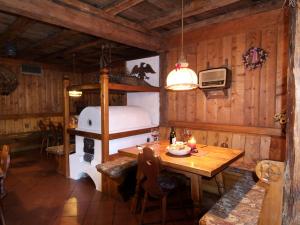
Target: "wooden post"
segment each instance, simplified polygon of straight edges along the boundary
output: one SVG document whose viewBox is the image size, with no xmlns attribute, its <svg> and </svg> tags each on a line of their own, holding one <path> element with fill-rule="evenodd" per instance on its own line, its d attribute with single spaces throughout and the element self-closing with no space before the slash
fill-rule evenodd
<svg viewBox="0 0 300 225">
<path fill-rule="evenodd" d="M 101 70 L 100 75 L 100 89 L 101 97 L 100 96 L 101 103 L 101 126 L 102 142 L 101 140 L 102 146 L 102 162 L 108 161 L 109 157 L 109 84 L 108 69 L 105 68 Z"/>
<path fill-rule="evenodd" d="M 288 80 L 288 84 L 287 91 L 288 89 L 287 110 L 288 121 L 287 128 L 287 158 L 284 179 L 284 189 L 283 210 L 282 225 L 300 225 L 300 219 L 299 213 L 300 205 L 300 175 L 299 171 L 300 165 L 300 97 L 300 27 L 300 6 L 297 0 L 296 2 L 297 6 L 290 8 L 289 49 L 289 59 Z"/>
<path fill-rule="evenodd" d="M 68 78 L 64 78 L 63 81 L 63 89 L 64 87 L 63 94 L 64 102 L 63 106 L 64 106 L 63 112 L 64 116 L 64 134 L 63 132 L 64 138 L 64 152 L 65 170 L 65 176 L 68 177 L 69 177 L 69 160 L 70 136 L 67 130 L 68 128 L 69 123 L 70 107 L 70 103 L 68 89 L 70 82 Z"/>
</svg>

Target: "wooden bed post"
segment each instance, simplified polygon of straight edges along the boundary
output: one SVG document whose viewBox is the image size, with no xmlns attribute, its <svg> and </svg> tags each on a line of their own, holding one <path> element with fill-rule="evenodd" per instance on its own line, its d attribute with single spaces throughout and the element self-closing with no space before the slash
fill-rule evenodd
<svg viewBox="0 0 300 225">
<path fill-rule="evenodd" d="M 63 112 L 64 116 L 64 131 L 63 135 L 64 139 L 64 150 L 65 172 L 65 176 L 68 177 L 69 177 L 69 151 L 70 145 L 69 147 L 70 141 L 70 136 L 67 130 L 69 125 L 70 107 L 70 103 L 68 89 L 70 83 L 69 79 L 65 77 L 63 80 L 63 92 L 64 102 L 63 106 L 64 106 Z"/>
<path fill-rule="evenodd" d="M 300 225 L 300 219 L 299 213 L 300 205 L 300 175 L 299 171 L 300 165 L 300 63 L 300 7 L 300 3 L 296 2 L 297 6 L 293 7 L 290 7 L 289 48 L 289 60 L 288 79 L 287 117 L 288 115 L 287 136 L 287 158 L 285 170 L 284 183 L 283 213 L 282 222 L 283 225 Z"/>
<path fill-rule="evenodd" d="M 108 69 L 105 68 L 101 70 L 100 75 L 100 88 L 101 98 L 100 96 L 101 104 L 101 126 L 102 142 L 101 140 L 102 146 L 102 162 L 106 162 L 109 158 L 109 82 Z"/>
</svg>

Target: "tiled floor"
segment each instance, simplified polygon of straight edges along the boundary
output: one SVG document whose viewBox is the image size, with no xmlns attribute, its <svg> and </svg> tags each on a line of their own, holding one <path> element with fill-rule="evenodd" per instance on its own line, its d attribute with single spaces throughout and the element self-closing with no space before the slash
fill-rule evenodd
<svg viewBox="0 0 300 225">
<path fill-rule="evenodd" d="M 11 165 L 6 183 L 6 188 L 8 193 L 3 202 L 5 210 L 7 225 L 101 225 L 126 225 L 124 224 L 133 225 L 138 224 L 139 219 L 139 215 L 132 215 L 129 210 L 129 202 L 112 199 L 96 191 L 92 182 L 89 178 L 85 178 L 78 181 L 67 179 L 55 172 L 54 161 L 44 156 L 41 158 L 38 151 L 13 155 Z M 172 204 L 176 199 L 171 199 L 167 217 L 167 224 L 171 225 L 184 224 L 182 225 L 193 224 L 192 207 L 172 209 L 177 203 Z M 145 224 L 160 224 L 160 213 L 159 202 L 153 200 L 150 204 L 144 220 Z M 215 196 L 204 194 L 204 201 L 205 205 L 204 209 L 210 207 L 216 200 Z"/>
</svg>

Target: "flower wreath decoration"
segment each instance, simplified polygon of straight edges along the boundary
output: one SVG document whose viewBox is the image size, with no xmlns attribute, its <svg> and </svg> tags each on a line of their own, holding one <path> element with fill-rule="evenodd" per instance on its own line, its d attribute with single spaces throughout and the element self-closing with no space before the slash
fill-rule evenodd
<svg viewBox="0 0 300 225">
<path fill-rule="evenodd" d="M 247 50 L 247 51 L 243 56 L 243 62 L 246 69 L 252 70 L 262 66 L 262 65 L 266 60 L 268 56 L 268 54 L 264 49 L 256 47 L 252 47 Z"/>
</svg>

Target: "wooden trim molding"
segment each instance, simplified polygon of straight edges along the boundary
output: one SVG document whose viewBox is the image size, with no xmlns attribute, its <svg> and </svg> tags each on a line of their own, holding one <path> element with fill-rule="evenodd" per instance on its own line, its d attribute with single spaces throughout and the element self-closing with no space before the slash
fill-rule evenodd
<svg viewBox="0 0 300 225">
<path fill-rule="evenodd" d="M 160 88 L 159 87 L 143 86 L 130 85 L 114 83 L 109 83 L 108 85 L 108 89 L 110 90 L 126 92 L 159 92 L 160 90 Z M 95 83 L 97 84 L 90 84 L 76 85 L 72 85 L 68 87 L 68 90 L 80 90 L 84 91 L 93 90 L 99 90 L 99 87 L 101 90 L 101 83 L 99 84 Z"/>
<path fill-rule="evenodd" d="M 161 125 L 161 126 L 168 127 L 175 126 L 173 127 L 187 128 L 196 129 L 207 130 L 220 131 L 229 132 L 246 133 L 259 135 L 280 136 L 285 136 L 280 128 L 260 127 L 241 126 L 235 125 L 216 124 L 202 123 L 184 122 L 182 121 L 169 121 L 169 122 L 162 124 Z"/>
<path fill-rule="evenodd" d="M 154 128 L 159 128 L 157 127 L 152 127 L 150 128 L 140 129 L 136 130 L 121 132 L 117 133 L 109 134 L 109 140 L 113 140 L 115 139 L 122 138 L 130 136 L 142 134 L 151 132 L 151 129 Z M 102 135 L 100 134 L 86 131 L 76 130 L 73 128 L 68 128 L 68 133 L 72 135 L 76 135 L 94 139 L 99 140 L 103 139 L 102 138 Z"/>
<path fill-rule="evenodd" d="M 38 113 L 22 114 L 16 114 L 4 115 L 0 115 L 0 120 L 9 120 L 14 119 L 12 120 L 23 119 L 29 118 L 46 117 L 63 117 L 63 112 L 59 113 Z"/>
</svg>

